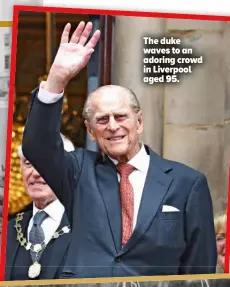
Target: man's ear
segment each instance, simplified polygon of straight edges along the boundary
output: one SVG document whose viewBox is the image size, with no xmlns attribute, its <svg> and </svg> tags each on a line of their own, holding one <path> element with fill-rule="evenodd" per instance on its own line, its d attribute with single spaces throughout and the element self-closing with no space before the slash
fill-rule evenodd
<svg viewBox="0 0 230 287">
<path fill-rule="evenodd" d="M 137 132 L 139 135 L 142 134 L 143 130 L 143 115 L 141 110 L 139 111 L 138 111 L 137 115 L 137 119 L 138 123 Z"/>
<path fill-rule="evenodd" d="M 96 140 L 94 132 L 92 127 L 90 123 L 86 120 L 84 122 L 87 129 L 87 131 L 91 139 L 91 140 L 95 142 Z"/>
</svg>

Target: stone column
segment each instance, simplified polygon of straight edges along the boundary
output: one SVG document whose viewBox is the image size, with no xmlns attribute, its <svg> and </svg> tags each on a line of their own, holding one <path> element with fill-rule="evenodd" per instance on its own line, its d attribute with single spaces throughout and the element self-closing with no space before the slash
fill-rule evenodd
<svg viewBox="0 0 230 287">
<path fill-rule="evenodd" d="M 163 124 L 163 112 L 164 88 L 162 84 L 158 85 L 147 85 L 142 82 L 143 44 L 143 36 L 161 36 L 164 34 L 165 24 L 165 19 L 130 17 L 115 17 L 115 27 L 114 44 L 113 79 L 112 83 L 132 89 L 138 98 L 143 111 L 144 119 L 144 132 L 141 140 L 158 153 L 161 154 L 162 148 Z"/>
<path fill-rule="evenodd" d="M 169 34 L 178 36 L 188 45 L 195 49 L 197 54 L 203 55 L 204 59 L 204 63 L 196 67 L 191 75 L 182 77 L 179 84 L 165 84 L 165 112 L 164 135 L 164 156 L 169 159 L 175 160 L 186 164 L 202 172 L 207 176 L 213 202 L 215 212 L 226 209 L 227 192 L 224 188 L 223 171 L 222 158 L 223 160 L 224 132 L 225 92 L 223 66 L 223 60 L 222 23 L 211 21 L 199 21 L 171 19 L 167 21 L 167 29 Z"/>
<path fill-rule="evenodd" d="M 228 187 L 229 174 L 230 164 L 230 23 L 225 21 L 224 26 L 223 40 L 224 42 L 223 46 L 224 48 L 224 53 L 225 65 L 224 69 L 226 94 L 225 103 L 225 115 L 224 134 L 224 156 L 223 160 L 224 172 L 224 187 L 227 193 Z"/>
</svg>

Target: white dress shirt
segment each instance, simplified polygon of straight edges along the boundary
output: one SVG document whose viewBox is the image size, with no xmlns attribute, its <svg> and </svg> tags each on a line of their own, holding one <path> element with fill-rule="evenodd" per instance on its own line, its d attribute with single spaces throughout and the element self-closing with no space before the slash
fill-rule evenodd
<svg viewBox="0 0 230 287">
<path fill-rule="evenodd" d="M 130 182 L 133 188 L 134 196 L 134 210 L 133 227 L 133 231 L 135 229 L 139 208 L 140 204 L 144 187 L 148 170 L 149 166 L 150 157 L 147 153 L 145 149 L 144 144 L 142 144 L 140 151 L 127 163 L 135 167 L 135 170 L 130 174 L 129 179 Z M 118 161 L 111 158 L 110 159 L 114 162 L 115 166 L 118 162 Z M 121 174 L 117 173 L 118 177 L 118 181 L 120 182 L 120 175 Z"/>
<path fill-rule="evenodd" d="M 44 232 L 45 238 L 45 244 L 47 245 L 58 228 L 61 222 L 64 212 L 64 207 L 58 199 L 57 198 L 54 202 L 50 203 L 47 207 L 43 209 L 48 215 L 44 221 L 42 222 L 41 226 Z M 28 228 L 27 234 L 28 242 L 29 240 L 29 233 L 32 227 L 33 223 L 33 219 L 36 213 L 41 210 L 39 210 L 33 203 L 33 216 L 30 220 Z"/>
<path fill-rule="evenodd" d="M 137 217 L 141 200 L 145 182 L 149 166 L 150 157 L 149 156 L 146 152 L 144 145 L 142 144 L 140 151 L 131 159 L 128 163 L 136 168 L 131 174 L 129 177 L 130 182 L 133 188 L 134 194 L 134 210 L 133 227 L 133 231 L 136 225 Z M 46 82 L 42 81 L 40 85 L 38 95 L 38 99 L 42 102 L 48 104 L 54 103 L 60 99 L 64 94 L 64 92 L 57 94 L 51 93 L 43 89 L 44 83 Z M 117 161 L 113 159 L 110 159 L 115 163 L 113 164 L 117 164 Z M 120 183 L 120 176 L 118 172 L 118 180 Z"/>
<path fill-rule="evenodd" d="M 64 90 L 62 93 L 58 94 L 51 93 L 45 90 L 44 90 L 43 86 L 44 88 L 45 81 L 43 81 L 40 83 L 38 95 L 38 99 L 42 102 L 46 104 L 51 104 L 57 102 L 62 96 L 63 98 L 64 92 Z"/>
</svg>

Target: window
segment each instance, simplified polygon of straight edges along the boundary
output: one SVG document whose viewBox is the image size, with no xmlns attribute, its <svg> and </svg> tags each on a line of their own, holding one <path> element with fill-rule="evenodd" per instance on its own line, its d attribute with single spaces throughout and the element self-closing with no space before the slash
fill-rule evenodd
<svg viewBox="0 0 230 287">
<path fill-rule="evenodd" d="M 7 71 L 10 67 L 10 55 L 5 55 L 5 69 L 7 69 Z"/>
<path fill-rule="evenodd" d="M 4 37 L 4 43 L 5 47 L 9 47 L 10 45 L 10 34 L 5 34 Z"/>
</svg>

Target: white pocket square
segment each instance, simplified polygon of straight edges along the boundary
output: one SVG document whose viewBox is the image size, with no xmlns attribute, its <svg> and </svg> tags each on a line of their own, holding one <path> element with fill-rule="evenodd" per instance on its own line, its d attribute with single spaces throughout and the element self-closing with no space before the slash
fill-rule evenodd
<svg viewBox="0 0 230 287">
<path fill-rule="evenodd" d="M 180 210 L 173 206 L 165 205 L 163 205 L 162 208 L 162 212 L 179 212 Z"/>
</svg>

